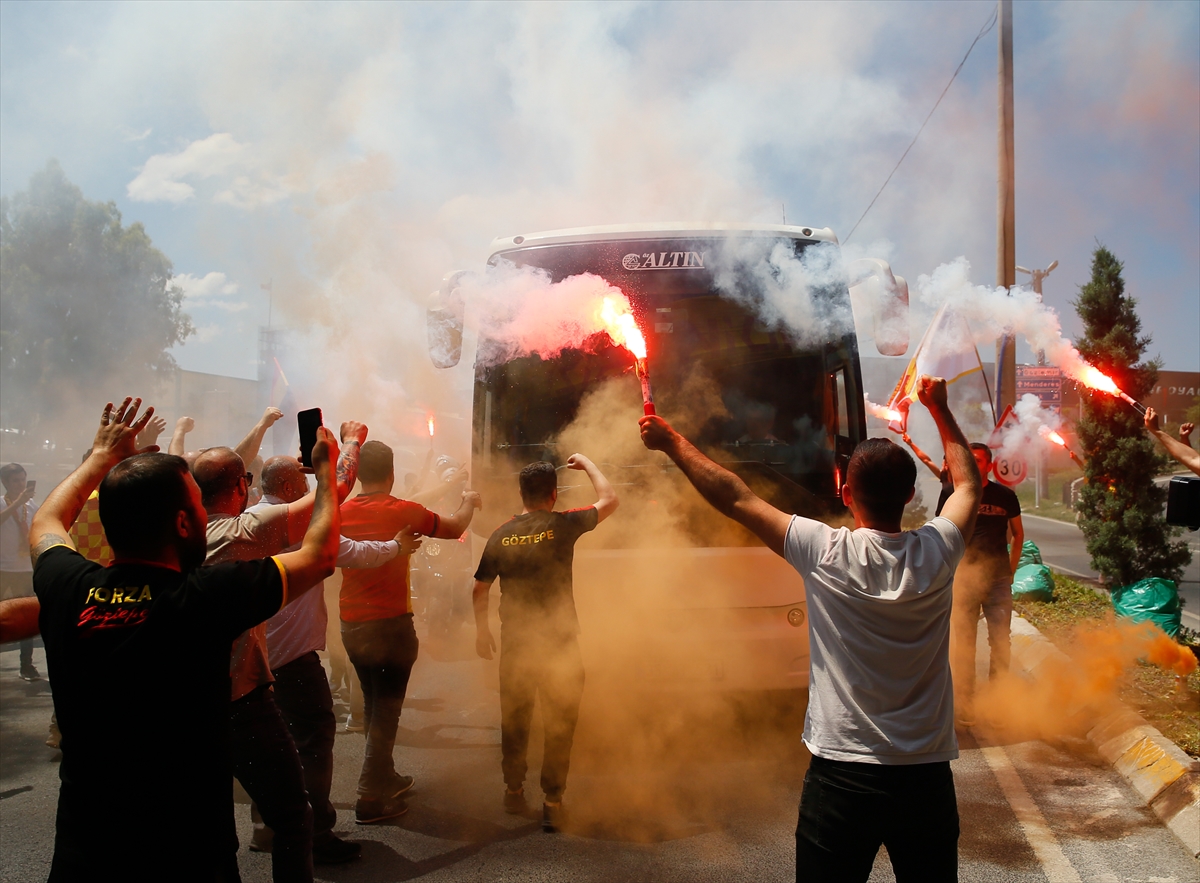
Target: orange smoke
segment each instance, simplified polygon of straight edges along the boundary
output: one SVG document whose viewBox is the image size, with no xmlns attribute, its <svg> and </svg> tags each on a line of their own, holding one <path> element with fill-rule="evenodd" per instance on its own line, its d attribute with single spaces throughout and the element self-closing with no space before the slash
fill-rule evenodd
<svg viewBox="0 0 1200 883">
<path fill-rule="evenodd" d="M 864 400 L 867 411 L 873 416 L 882 420 L 893 422 L 898 422 L 903 420 L 904 415 L 900 411 L 871 402 L 864 393 Z"/>
<path fill-rule="evenodd" d="M 626 348 L 639 360 L 643 360 L 648 356 L 644 337 L 637 325 L 628 301 L 622 303 L 611 297 L 604 297 L 600 317 L 609 336 L 615 345 Z"/>
<path fill-rule="evenodd" d="M 1147 658 L 1153 664 L 1163 669 L 1172 671 L 1176 674 L 1185 677 L 1197 668 L 1197 658 L 1191 650 L 1177 643 L 1164 633 L 1158 632 L 1154 635 L 1147 652 Z"/>
</svg>

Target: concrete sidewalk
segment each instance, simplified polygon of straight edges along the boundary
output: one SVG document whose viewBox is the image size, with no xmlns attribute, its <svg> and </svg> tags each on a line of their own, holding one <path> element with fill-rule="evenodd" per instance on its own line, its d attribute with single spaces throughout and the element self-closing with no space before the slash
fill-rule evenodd
<svg viewBox="0 0 1200 883">
<path fill-rule="evenodd" d="M 1110 707 L 1094 716 L 1087 733 L 1087 740 L 1097 753 L 1117 771 L 1147 803 L 1154 812 L 1194 856 L 1200 857 L 1200 761 L 1194 760 L 1139 715 L 1114 699 Z M 1011 625 L 1013 669 L 1036 679 L 1041 668 L 1048 664 L 1073 664 L 1069 658 L 1027 621 L 1014 614 Z"/>
</svg>

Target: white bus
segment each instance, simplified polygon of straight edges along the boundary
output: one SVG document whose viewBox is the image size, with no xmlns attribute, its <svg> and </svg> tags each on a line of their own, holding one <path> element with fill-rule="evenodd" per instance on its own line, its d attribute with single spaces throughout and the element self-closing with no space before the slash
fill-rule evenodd
<svg viewBox="0 0 1200 883">
<path fill-rule="evenodd" d="M 537 355 L 474 368 L 472 480 L 486 504 L 472 526 L 482 537 L 521 508 L 515 475 L 527 462 L 546 458 L 560 467 L 575 449 L 590 455 L 616 486 L 623 502 L 614 516 L 575 547 L 574 587 L 588 678 L 610 676 L 648 686 L 759 690 L 807 687 L 809 653 L 803 580 L 744 529 L 712 512 L 665 457 L 641 447 L 636 422 L 642 403 L 630 355 L 600 335 L 586 346 L 546 360 Z M 585 273 L 598 275 L 627 294 L 647 339 L 657 412 L 781 510 L 832 522 L 847 518 L 838 495 L 850 453 L 866 435 L 863 388 L 849 293 L 844 277 L 817 292 L 825 311 L 841 311 L 843 333 L 817 340 L 765 323 L 755 305 L 755 275 L 726 262 L 715 272 L 720 256 L 784 245 L 800 258 L 809 247 L 837 248 L 831 230 L 789 226 L 655 224 L 599 227 L 528 234 L 494 241 L 489 263 L 541 268 L 554 282 Z M 464 315 L 468 311 L 451 273 L 429 306 L 430 353 L 438 367 L 450 368 L 460 360 Z M 906 296 L 908 287 L 880 261 L 858 262 L 857 275 L 881 277 L 907 346 Z M 592 490 L 583 473 L 560 471 L 560 508 L 591 504 Z M 479 329 L 481 352 L 488 329 Z"/>
</svg>

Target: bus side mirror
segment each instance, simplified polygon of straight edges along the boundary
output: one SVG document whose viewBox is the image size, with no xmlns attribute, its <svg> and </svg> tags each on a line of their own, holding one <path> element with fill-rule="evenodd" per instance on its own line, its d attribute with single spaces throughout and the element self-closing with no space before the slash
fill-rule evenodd
<svg viewBox="0 0 1200 883">
<path fill-rule="evenodd" d="M 440 290 L 430 296 L 427 309 L 427 340 L 429 357 L 436 368 L 450 368 L 456 366 L 461 359 L 465 304 L 458 283 L 465 271 L 450 272 L 444 277 Z"/>
<path fill-rule="evenodd" d="M 882 355 L 898 356 L 906 354 L 909 344 L 909 327 L 908 314 L 909 292 L 906 280 L 901 276 L 894 275 L 888 263 L 879 259 L 867 258 L 854 261 L 848 266 L 848 281 L 852 300 L 862 304 L 873 318 L 874 334 L 877 349 Z"/>
</svg>

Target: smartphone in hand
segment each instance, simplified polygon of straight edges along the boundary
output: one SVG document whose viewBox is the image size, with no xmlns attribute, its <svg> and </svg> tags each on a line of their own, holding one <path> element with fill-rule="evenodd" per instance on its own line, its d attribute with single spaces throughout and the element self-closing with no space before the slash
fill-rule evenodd
<svg viewBox="0 0 1200 883">
<path fill-rule="evenodd" d="M 36 490 L 36 480 L 29 480 L 26 484 L 26 488 L 32 495 Z"/>
<path fill-rule="evenodd" d="M 322 425 L 322 413 L 319 407 L 298 412 L 297 416 L 300 442 L 300 461 L 302 466 L 312 469 L 312 451 L 317 439 L 317 431 Z"/>
</svg>

